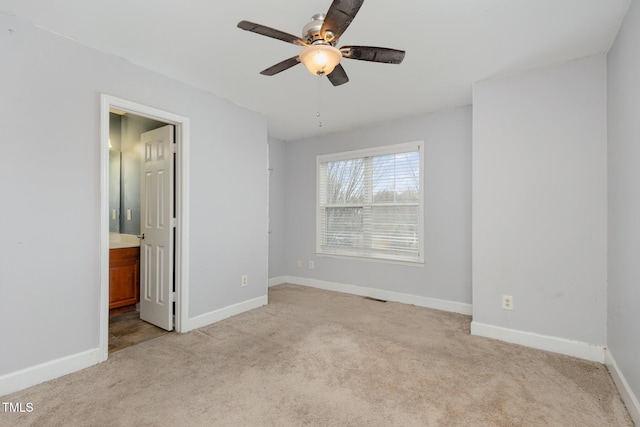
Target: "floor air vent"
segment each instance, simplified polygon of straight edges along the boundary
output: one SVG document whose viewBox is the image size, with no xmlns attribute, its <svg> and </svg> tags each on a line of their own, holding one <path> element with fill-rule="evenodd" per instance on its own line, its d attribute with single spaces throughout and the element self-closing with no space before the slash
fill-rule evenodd
<svg viewBox="0 0 640 427">
<path fill-rule="evenodd" d="M 384 300 L 371 297 L 364 297 L 364 299 L 378 302 L 382 303 L 386 303 L 388 301 Z"/>
</svg>

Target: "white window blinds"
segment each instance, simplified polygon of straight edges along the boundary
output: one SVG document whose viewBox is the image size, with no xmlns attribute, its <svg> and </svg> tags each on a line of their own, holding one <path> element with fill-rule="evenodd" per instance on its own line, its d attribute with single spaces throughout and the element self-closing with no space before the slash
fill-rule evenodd
<svg viewBox="0 0 640 427">
<path fill-rule="evenodd" d="M 413 262 L 422 262 L 422 162 L 423 142 L 418 142 L 318 157 L 318 206 L 317 219 L 318 223 L 317 250 L 319 254 L 340 255 Z"/>
</svg>

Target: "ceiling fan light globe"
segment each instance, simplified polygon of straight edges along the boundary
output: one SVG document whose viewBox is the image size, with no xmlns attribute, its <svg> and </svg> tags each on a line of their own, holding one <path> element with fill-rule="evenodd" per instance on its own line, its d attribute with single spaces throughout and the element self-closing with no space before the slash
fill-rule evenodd
<svg viewBox="0 0 640 427">
<path fill-rule="evenodd" d="M 306 47 L 301 53 L 299 57 L 301 62 L 304 64 L 311 74 L 318 75 L 329 75 L 340 62 L 342 55 L 338 49 L 329 45 L 318 44 Z"/>
</svg>

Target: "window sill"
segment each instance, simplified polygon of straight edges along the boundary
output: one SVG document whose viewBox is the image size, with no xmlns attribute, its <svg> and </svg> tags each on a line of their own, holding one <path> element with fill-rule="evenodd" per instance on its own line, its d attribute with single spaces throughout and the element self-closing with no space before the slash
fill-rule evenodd
<svg viewBox="0 0 640 427">
<path fill-rule="evenodd" d="M 389 264 L 402 265 L 407 266 L 424 268 L 425 266 L 424 261 L 407 261 L 397 260 L 378 258 L 374 258 L 357 256 L 333 254 L 322 253 L 316 252 L 315 255 L 322 258 L 330 258 L 347 260 L 351 260 L 372 262 Z"/>
</svg>

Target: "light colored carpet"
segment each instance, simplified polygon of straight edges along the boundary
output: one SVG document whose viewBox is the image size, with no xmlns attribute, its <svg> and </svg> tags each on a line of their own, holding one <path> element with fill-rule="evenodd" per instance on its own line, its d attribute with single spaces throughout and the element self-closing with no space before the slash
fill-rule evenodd
<svg viewBox="0 0 640 427">
<path fill-rule="evenodd" d="M 170 334 L 115 353 L 105 363 L 2 398 L 5 402 L 32 402 L 34 411 L 22 414 L 0 413 L 0 425 L 73 426 L 125 426 L 140 425 L 169 426 L 532 426 L 629 426 L 633 425 L 604 365 L 468 335 L 471 317 L 389 302 L 382 303 L 355 296 L 290 285 L 280 285 L 269 290 L 269 305 L 186 334 Z"/>
</svg>

